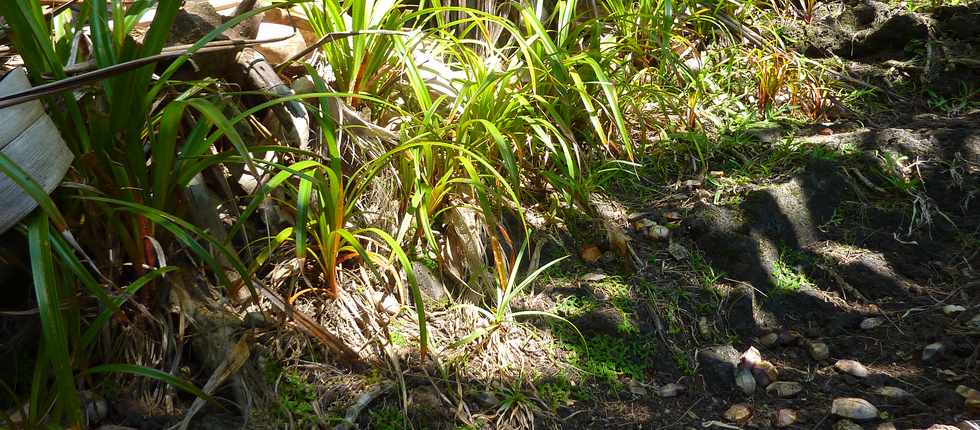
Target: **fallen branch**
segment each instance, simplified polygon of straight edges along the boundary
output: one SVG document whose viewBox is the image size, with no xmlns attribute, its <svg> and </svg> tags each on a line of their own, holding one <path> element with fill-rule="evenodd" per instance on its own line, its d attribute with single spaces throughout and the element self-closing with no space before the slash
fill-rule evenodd
<svg viewBox="0 0 980 430">
<path fill-rule="evenodd" d="M 31 89 L 0 98 L 0 109 L 70 90 L 106 79 L 113 76 L 151 64 L 162 61 L 172 60 L 185 55 L 195 55 L 207 53 L 239 49 L 249 46 L 286 40 L 288 37 L 271 38 L 273 39 L 237 41 L 220 41 L 214 45 L 206 45 L 200 49 L 192 52 L 188 49 L 184 49 L 168 52 L 124 62 L 57 81 L 36 86 Z"/>
</svg>

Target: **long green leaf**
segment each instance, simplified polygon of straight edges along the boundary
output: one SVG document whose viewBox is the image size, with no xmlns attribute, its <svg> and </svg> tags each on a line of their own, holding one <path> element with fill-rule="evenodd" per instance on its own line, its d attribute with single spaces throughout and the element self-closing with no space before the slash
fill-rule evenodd
<svg viewBox="0 0 980 430">
<path fill-rule="evenodd" d="M 174 168 L 177 148 L 177 137 L 184 111 L 185 103 L 174 102 L 167 105 L 162 112 L 159 130 L 154 143 L 151 148 L 152 160 L 152 172 L 153 208 L 162 209 L 166 207 L 170 189 L 175 176 Z"/>
<path fill-rule="evenodd" d="M 192 384 L 182 379 L 175 377 L 168 373 L 156 369 L 130 364 L 104 364 L 98 366 L 92 367 L 83 372 L 83 374 L 118 373 L 123 373 L 146 377 L 168 384 L 202 399 L 220 406 L 220 405 L 215 399 L 208 395 Z"/>
<path fill-rule="evenodd" d="M 51 366 L 60 408 L 67 414 L 67 422 L 73 425 L 81 425 L 80 403 L 75 386 L 68 336 L 61 308 L 62 300 L 51 249 L 48 216 L 43 212 L 31 220 L 28 231 L 28 236 L 32 273 L 42 328 L 42 337 L 46 352 L 37 362 L 38 366 Z"/>
</svg>

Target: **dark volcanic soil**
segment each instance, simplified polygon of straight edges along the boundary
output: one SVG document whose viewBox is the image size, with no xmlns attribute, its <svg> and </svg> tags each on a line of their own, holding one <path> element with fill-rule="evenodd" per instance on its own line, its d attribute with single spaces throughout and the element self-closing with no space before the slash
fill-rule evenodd
<svg viewBox="0 0 980 430">
<path fill-rule="evenodd" d="M 846 156 L 814 157 L 790 180 L 751 190 L 738 205 L 715 205 L 711 188 L 683 204 L 669 203 L 634 209 L 660 214 L 681 210 L 685 216 L 670 241 L 700 252 L 712 267 L 722 272 L 723 311 L 711 324 L 736 335 L 731 344 L 675 340 L 704 354 L 693 378 L 668 359 L 659 356 L 654 377 L 657 383 L 680 382 L 690 389 L 675 399 L 623 394 L 606 399 L 580 402 L 565 412 L 560 428 L 773 427 L 776 410 L 784 407 L 798 412 L 799 420 L 789 428 L 845 428 L 848 423 L 829 413 L 834 398 L 855 397 L 867 400 L 879 409 L 877 418 L 857 423 L 867 429 L 889 422 L 898 428 L 925 428 L 935 424 L 968 426 L 967 422 L 980 420 L 980 406 L 969 406 L 957 387 L 980 388 L 980 200 L 980 112 L 937 110 L 925 102 L 928 96 L 979 98 L 980 4 L 940 7 L 926 13 L 911 13 L 903 8 L 868 0 L 821 3 L 811 26 L 798 28 L 802 51 L 814 57 L 836 55 L 845 58 L 854 77 L 904 95 L 873 118 L 855 118 L 868 127 L 850 123 L 832 125 L 822 133 L 803 133 L 795 138 Z M 707 358 L 707 350 L 730 346 L 739 353 L 753 346 L 779 370 L 778 380 L 801 383 L 803 391 L 785 399 L 767 394 L 763 386 L 748 396 L 734 386 L 733 367 Z M 854 377 L 834 369 L 838 359 L 857 360 L 870 371 L 867 377 Z M 668 245 L 646 242 L 636 247 L 645 255 L 672 260 Z M 740 402 L 751 408 L 751 417 L 739 422 L 724 419 L 725 410 Z M 811 344 L 826 344 L 830 356 L 817 361 L 810 352 Z M 903 399 L 882 395 L 884 387 L 899 387 L 912 395 Z M 656 282 L 667 288 L 677 288 L 666 273 L 658 273 Z M 806 278 L 800 285 L 785 280 L 787 269 Z M 691 301 L 680 305 L 692 309 L 703 296 L 693 291 Z M 935 355 L 923 354 L 928 344 L 941 348 Z M 766 342 L 768 334 L 777 334 L 776 344 Z"/>
<path fill-rule="evenodd" d="M 787 399 L 769 395 L 762 386 L 749 396 L 734 386 L 733 369 L 704 358 L 721 346 L 686 344 L 704 354 L 694 378 L 687 377 L 668 359 L 658 360 L 654 379 L 660 384 L 679 381 L 691 388 L 685 395 L 671 399 L 623 394 L 619 399 L 585 402 L 595 410 L 575 415 L 564 428 L 702 426 L 714 420 L 743 427 L 771 428 L 777 408 L 797 410 L 801 420 L 791 428 L 833 428 L 839 420 L 829 413 L 834 397 L 861 397 L 877 407 L 880 417 L 862 423 L 866 429 L 888 421 L 899 428 L 925 428 L 937 423 L 952 424 L 980 418 L 980 411 L 968 408 L 957 386 L 980 387 L 980 318 L 980 204 L 974 198 L 980 188 L 980 117 L 963 119 L 909 121 L 905 127 L 857 130 L 826 136 L 800 137 L 821 145 L 850 147 L 851 156 L 838 159 L 814 158 L 790 180 L 748 192 L 740 205 L 719 206 L 707 198 L 689 206 L 682 229 L 671 240 L 701 251 L 711 266 L 724 272 L 725 310 L 712 325 L 726 327 L 738 337 L 729 350 L 736 354 L 753 346 L 779 370 L 778 380 L 802 383 L 803 391 Z M 902 192 L 880 175 L 883 152 L 915 163 L 914 175 L 921 183 Z M 837 359 L 857 360 L 869 369 L 868 377 L 858 378 L 834 369 Z M 748 404 L 753 411 L 752 418 L 737 424 L 723 418 L 724 412 L 735 403 Z M 796 290 L 787 291 L 780 269 L 788 264 L 808 280 Z M 913 396 L 900 399 L 880 395 L 883 387 L 898 387 Z M 815 343 L 826 344 L 829 357 L 816 361 L 808 349 Z M 929 359 L 922 358 L 925 346 L 941 343 L 942 351 Z M 643 251 L 665 256 L 667 244 L 655 245 Z M 862 329 L 861 324 L 872 317 L 881 325 Z M 659 213 L 679 209 L 673 206 L 646 208 Z M 767 334 L 779 335 L 774 345 L 763 340 Z M 966 310 L 950 312 L 946 305 L 962 306 Z"/>
</svg>

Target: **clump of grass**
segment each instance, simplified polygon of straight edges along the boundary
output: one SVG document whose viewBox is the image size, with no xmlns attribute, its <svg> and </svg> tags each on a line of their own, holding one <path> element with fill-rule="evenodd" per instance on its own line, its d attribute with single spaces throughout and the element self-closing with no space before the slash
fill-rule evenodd
<svg viewBox="0 0 980 430">
<path fill-rule="evenodd" d="M 625 375 L 637 380 L 647 380 L 647 371 L 653 368 L 658 342 L 653 336 L 632 335 L 628 337 L 614 336 L 600 334 L 589 337 L 587 342 L 582 342 L 570 336 L 559 335 L 559 339 L 567 339 L 558 344 L 568 352 L 568 360 L 570 364 L 581 369 L 595 381 L 605 384 L 614 389 L 622 385 L 620 377 Z"/>
<path fill-rule="evenodd" d="M 97 343 L 136 340 L 114 336 L 135 328 L 159 344 L 163 335 L 143 313 L 167 314 L 170 308 L 156 300 L 161 278 L 178 269 L 223 287 L 216 293 L 232 299 L 244 288 L 257 300 L 256 286 L 289 289 L 287 305 L 320 299 L 351 306 L 342 299 L 365 300 L 366 292 L 393 293 L 412 306 L 411 319 L 387 326 L 390 342 L 403 348 L 416 338 L 423 360 L 433 343 L 449 344 L 448 351 L 491 340 L 523 318 L 551 318 L 572 362 L 599 380 L 614 385 L 622 374 L 641 380 L 652 365 L 656 341 L 631 323 L 638 302 L 628 286 L 614 279 L 597 286 L 623 318 L 620 335 L 585 338 L 566 322 L 594 309 L 596 302 L 569 298 L 552 313 L 514 310 L 512 305 L 553 262 L 527 274 L 520 270 L 528 229 L 523 214 L 548 194 L 549 212 L 571 218 L 588 207 L 591 194 L 627 177 L 642 185 L 639 173 L 700 174 L 720 167 L 765 176 L 794 161 L 800 147 L 749 147 L 743 140 L 719 138 L 724 129 L 762 119 L 817 119 L 825 113 L 828 89 L 794 57 L 731 46 L 703 50 L 722 38 L 713 12 L 736 12 L 728 6 L 711 12 L 695 2 L 602 0 L 591 8 L 575 0 L 531 4 L 500 4 L 492 12 L 467 8 L 462 2 L 422 2 L 415 8 L 399 2 L 323 0 L 302 5 L 317 36 L 346 35 L 318 48 L 318 60 L 303 66 L 316 91 L 245 106 L 245 94 L 227 92 L 217 76 L 190 83 L 170 80 L 186 56 L 157 69 L 144 67 L 106 79 L 79 98 L 64 94 L 45 101 L 76 157 L 70 180 L 77 185 L 53 200 L 21 180 L 39 201 L 43 213 L 23 227 L 31 245 L 36 296 L 43 329 L 28 426 L 79 426 L 81 421 L 77 387 L 93 373 L 125 372 L 162 381 L 206 398 L 192 386 L 159 371 L 173 354 L 159 354 L 146 369 L 123 365 L 96 366 L 119 359 Z M 157 54 L 164 47 L 181 2 L 86 2 L 74 26 L 63 17 L 47 21 L 39 1 L 0 3 L 0 8 L 35 83 L 64 77 L 72 39 L 88 26 L 96 65 L 103 68 Z M 453 341 L 431 342 L 426 302 L 413 277 L 412 257 L 483 296 L 446 310 L 471 309 L 487 323 Z M 186 194 L 192 181 L 244 168 L 260 179 L 256 193 L 225 196 L 238 211 L 225 230 L 191 223 Z M 270 106 L 300 100 L 309 110 L 317 145 L 308 151 L 277 144 L 283 137 L 270 135 L 255 116 Z M 344 333 L 316 332 L 349 365 L 368 363 L 360 354 L 384 358 L 381 349 L 353 350 L 348 344 L 367 344 L 391 319 L 349 319 Z M 322 425 L 307 407 L 314 393 L 305 382 L 286 373 L 280 401 L 291 415 L 310 425 Z M 128 36 L 141 17 L 155 5 L 154 19 L 140 45 Z M 371 127 L 353 126 L 336 116 L 337 106 L 360 112 Z M 194 46 L 196 50 L 226 29 L 268 8 L 231 19 Z M 287 225 L 275 225 L 257 214 L 270 205 Z M 285 282 L 272 283 L 273 274 L 289 264 L 297 268 Z M 29 177 L 0 157 L 0 172 L 15 177 Z M 679 333 L 681 317 L 667 310 L 671 333 Z M 380 427 L 395 417 L 382 411 L 370 418 Z M 720 275 L 705 270 L 702 283 L 713 286 Z M 519 410 L 530 400 L 514 393 L 511 404 Z M 95 319 L 80 318 L 81 309 L 98 308 Z M 332 323 L 345 316 L 326 312 L 316 316 Z M 476 232 L 465 240 L 451 240 L 462 229 Z M 332 82 L 316 73 L 328 66 L 334 71 Z M 268 140 L 255 143 L 244 137 L 250 131 Z M 746 4 L 745 19 L 763 11 Z M 517 218 L 518 227 L 505 228 L 505 217 Z M 560 401 L 566 388 L 556 384 L 554 397 Z M 745 151 L 747 162 L 726 165 Z M 476 213 L 470 222 L 458 215 L 464 210 Z"/>
<path fill-rule="evenodd" d="M 879 172 L 881 177 L 885 179 L 890 188 L 903 194 L 910 194 L 918 190 L 921 185 L 920 180 L 913 175 L 910 166 L 907 166 L 908 161 L 908 157 L 897 154 L 890 151 L 882 151 L 877 154 L 879 162 Z"/>
<path fill-rule="evenodd" d="M 398 430 L 410 427 L 407 419 L 400 409 L 387 405 L 382 407 L 370 410 L 368 414 L 369 416 L 369 424 L 371 428 L 382 430 Z"/>
<path fill-rule="evenodd" d="M 301 426 L 313 426 L 323 424 L 323 420 L 316 412 L 313 407 L 314 402 L 318 401 L 316 390 L 312 385 L 303 380 L 303 378 L 290 372 L 283 372 L 283 379 L 279 386 L 279 402 L 282 409 L 286 413 Z"/>
<path fill-rule="evenodd" d="M 645 379 L 647 370 L 651 368 L 657 341 L 653 336 L 641 333 L 632 320 L 636 304 L 630 296 L 630 288 L 614 277 L 601 281 L 594 286 L 598 294 L 608 296 L 607 301 L 620 316 L 621 322 L 617 328 L 618 335 L 606 334 L 597 334 L 583 337 L 569 330 L 567 326 L 553 324 L 559 344 L 568 354 L 569 363 L 585 371 L 591 379 L 613 386 L 619 386 L 619 376 L 625 375 L 641 380 Z M 601 305 L 593 298 L 570 296 L 562 299 L 555 307 L 555 313 L 571 321 L 578 320 Z"/>
<path fill-rule="evenodd" d="M 813 284 L 802 270 L 800 266 L 806 257 L 799 253 L 791 250 L 785 250 L 780 253 L 779 258 L 772 263 L 771 274 L 774 288 L 773 292 L 780 294 L 791 294 L 797 292 L 803 288 L 813 287 Z"/>
<path fill-rule="evenodd" d="M 557 375 L 552 377 L 539 381 L 534 384 L 537 388 L 538 393 L 553 410 L 561 406 L 568 404 L 572 399 L 575 391 L 575 387 L 569 379 L 562 375 Z"/>
</svg>

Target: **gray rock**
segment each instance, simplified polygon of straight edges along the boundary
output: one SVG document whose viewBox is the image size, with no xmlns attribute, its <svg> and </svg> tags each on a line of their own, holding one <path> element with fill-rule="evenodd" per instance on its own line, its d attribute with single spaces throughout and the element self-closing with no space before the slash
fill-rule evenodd
<svg viewBox="0 0 980 430">
<path fill-rule="evenodd" d="M 832 401 L 831 414 L 841 417 L 856 420 L 869 420 L 878 417 L 878 409 L 866 400 L 858 398 L 837 398 Z"/>
<path fill-rule="evenodd" d="M 795 396 L 803 390 L 803 388 L 801 384 L 797 382 L 787 381 L 781 381 L 779 382 L 775 382 L 771 384 L 766 388 L 766 392 L 770 395 L 772 395 L 783 398 L 787 398 Z"/>
<path fill-rule="evenodd" d="M 448 296 L 448 292 L 439 275 L 431 269 L 420 262 L 412 262 L 412 267 L 420 290 L 425 297 L 434 301 L 438 301 Z"/>
<path fill-rule="evenodd" d="M 487 391 L 480 391 L 474 396 L 476 401 L 481 407 L 488 408 L 494 408 L 500 404 L 500 400 L 493 392 Z"/>
<path fill-rule="evenodd" d="M 842 372 L 856 377 L 863 378 L 868 377 L 869 372 L 865 366 L 858 361 L 842 359 L 837 361 L 835 364 L 836 369 Z"/>
<path fill-rule="evenodd" d="M 408 394 L 409 402 L 407 406 L 409 418 L 417 422 L 424 428 L 434 428 L 444 423 L 452 416 L 452 412 L 443 402 L 441 397 L 434 387 L 430 386 L 422 386 L 411 390 Z"/>
<path fill-rule="evenodd" d="M 731 391 L 735 386 L 735 373 L 740 354 L 732 345 L 719 345 L 706 348 L 698 351 L 697 358 L 699 364 L 699 368 L 708 389 L 716 393 L 721 393 Z"/>
<path fill-rule="evenodd" d="M 860 328 L 864 330 L 870 330 L 875 328 L 881 325 L 885 321 L 881 318 L 875 317 L 871 317 L 863 320 L 860 324 Z"/>
<path fill-rule="evenodd" d="M 256 311 L 247 312 L 243 320 L 242 325 L 246 328 L 258 328 L 263 329 L 275 327 L 275 323 L 268 318 L 264 313 Z"/>
</svg>

